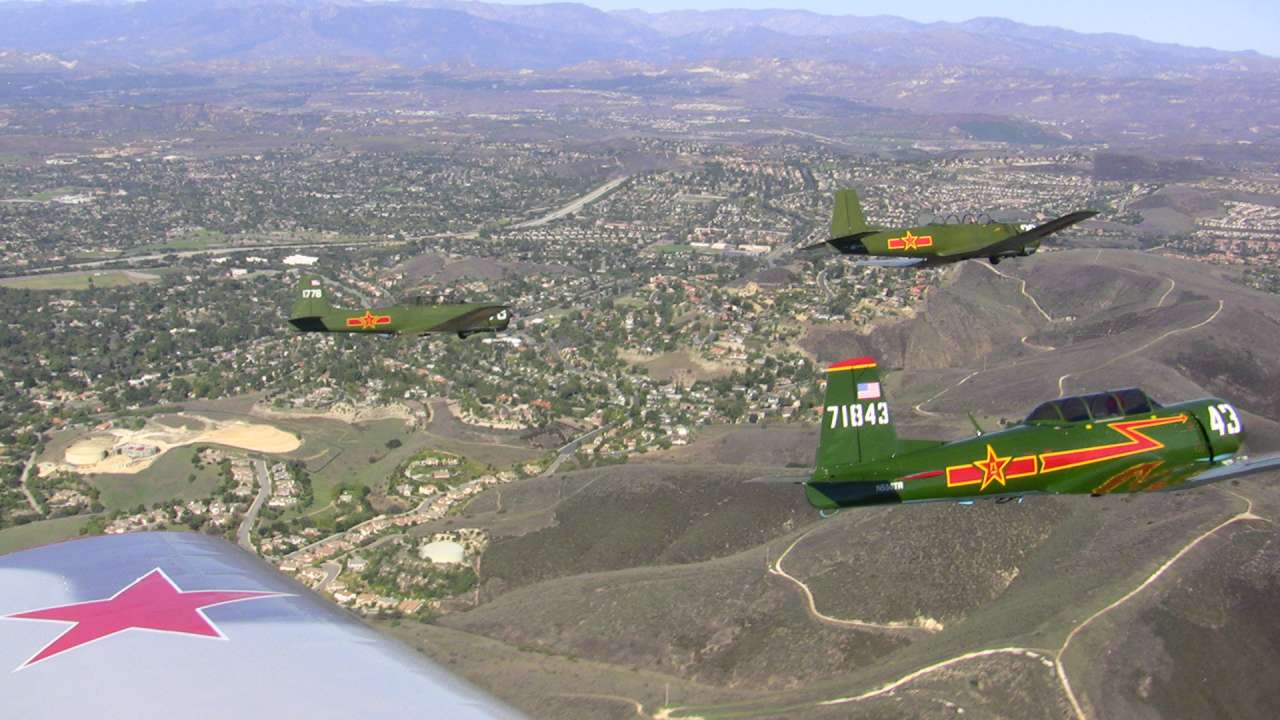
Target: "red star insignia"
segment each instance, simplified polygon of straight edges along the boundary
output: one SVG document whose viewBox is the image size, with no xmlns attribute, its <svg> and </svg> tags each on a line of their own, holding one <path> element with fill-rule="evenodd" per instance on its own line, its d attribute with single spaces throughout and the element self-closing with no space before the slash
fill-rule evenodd
<svg viewBox="0 0 1280 720">
<path fill-rule="evenodd" d="M 227 591 L 217 590 L 183 591 L 161 570 L 157 567 L 108 598 L 28 611 L 4 616 L 13 619 L 54 621 L 73 624 L 20 666 L 19 670 L 59 654 L 128 630 L 136 629 L 223 639 L 228 639 L 205 615 L 204 608 L 236 602 L 273 597 L 290 596 L 286 593 L 255 591 Z"/>
<path fill-rule="evenodd" d="M 980 489 L 980 492 L 985 490 L 991 482 L 998 482 L 1002 487 L 1006 486 L 1006 480 L 1005 471 L 1012 459 L 1011 456 L 998 457 L 992 446 L 988 443 L 986 460 L 977 461 L 973 464 L 983 471 L 984 475 Z"/>
</svg>

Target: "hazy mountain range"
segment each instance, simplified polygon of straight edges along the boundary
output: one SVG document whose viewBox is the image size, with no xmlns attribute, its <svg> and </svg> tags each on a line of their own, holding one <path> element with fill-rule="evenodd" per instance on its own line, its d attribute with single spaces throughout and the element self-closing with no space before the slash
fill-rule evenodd
<svg viewBox="0 0 1280 720">
<path fill-rule="evenodd" d="M 153 0 L 146 2 L 62 3 L 0 2 L 0 62 L 0 66 L 171 66 L 213 63 L 371 63 L 418 67 L 446 65 L 499 69 L 551 69 L 591 62 L 636 61 L 654 64 L 739 59 L 821 60 L 875 67 L 926 67 L 939 65 L 1081 73 L 1109 77 L 1277 72 L 1280 60 L 1251 52 L 1231 52 L 1158 43 L 1117 34 L 1086 34 L 986 17 L 959 23 L 919 23 L 895 17 L 832 16 L 797 10 L 632 11 L 604 12 L 581 4 L 511 5 L 437 0 L 373 3 L 314 0 Z"/>
</svg>

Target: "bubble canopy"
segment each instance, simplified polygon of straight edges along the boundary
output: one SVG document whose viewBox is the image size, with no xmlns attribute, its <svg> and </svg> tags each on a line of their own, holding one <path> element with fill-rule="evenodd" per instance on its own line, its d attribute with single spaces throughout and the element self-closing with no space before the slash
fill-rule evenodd
<svg viewBox="0 0 1280 720">
<path fill-rule="evenodd" d="M 1162 406 L 1150 398 L 1143 390 L 1136 388 L 1129 388 L 1086 395 L 1068 397 L 1042 403 L 1031 412 L 1026 419 L 1026 423 L 1050 423 L 1094 421 L 1149 413 Z"/>
</svg>

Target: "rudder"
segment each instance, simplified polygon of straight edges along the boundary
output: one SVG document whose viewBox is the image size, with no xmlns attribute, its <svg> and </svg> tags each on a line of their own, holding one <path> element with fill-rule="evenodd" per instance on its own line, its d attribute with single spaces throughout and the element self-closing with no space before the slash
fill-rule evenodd
<svg viewBox="0 0 1280 720">
<path fill-rule="evenodd" d="M 291 310 L 291 318 L 295 319 L 299 318 L 318 317 L 328 314 L 333 310 L 325 298 L 325 293 L 321 277 L 310 275 L 303 275 L 298 282 L 296 297 Z"/>
<path fill-rule="evenodd" d="M 834 364 L 827 369 L 827 386 L 824 404 L 820 439 L 816 461 L 818 472 L 838 466 L 865 463 L 890 457 L 896 451 L 897 438 L 875 359 L 870 357 L 855 357 Z"/>
<path fill-rule="evenodd" d="M 856 190 L 848 189 L 837 191 L 834 198 L 834 205 L 831 224 L 831 239 L 838 239 L 856 235 L 864 232 L 868 229 Z"/>
</svg>

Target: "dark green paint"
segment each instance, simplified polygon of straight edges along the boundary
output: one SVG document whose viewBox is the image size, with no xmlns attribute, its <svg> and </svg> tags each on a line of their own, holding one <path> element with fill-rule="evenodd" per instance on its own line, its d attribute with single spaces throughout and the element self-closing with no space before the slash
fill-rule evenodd
<svg viewBox="0 0 1280 720">
<path fill-rule="evenodd" d="M 314 276 L 303 276 L 297 287 L 297 298 L 293 305 L 289 322 L 295 330 L 303 332 L 347 332 L 367 334 L 412 334 L 416 335 L 453 332 L 462 337 L 481 332 L 496 332 L 507 328 L 510 321 L 510 311 L 506 306 L 486 304 L 455 304 L 415 303 L 356 309 L 335 308 L 329 304 L 322 280 Z"/>
<path fill-rule="evenodd" d="M 1004 258 L 1030 255 L 1038 249 L 1044 237 L 1096 215 L 1094 211 L 1078 211 L 1040 225 L 990 222 L 938 223 L 902 228 L 875 228 L 867 225 L 855 190 L 843 190 L 836 193 L 832 214 L 831 239 L 805 249 L 833 249 L 843 254 L 863 257 L 866 264 L 912 267 L 927 267 L 976 258 L 986 258 L 995 263 Z"/>
<path fill-rule="evenodd" d="M 1223 400 L 1211 398 L 1160 406 L 1136 389 L 1087 395 L 1083 406 L 1070 399 L 1039 407 L 1026 422 L 1005 429 L 950 442 L 898 439 L 883 388 L 877 398 L 858 400 L 858 387 L 880 387 L 879 369 L 869 357 L 838 363 L 829 372 L 816 468 L 805 484 L 809 502 L 820 509 L 905 502 L 1015 497 L 1035 493 L 1070 494 L 1156 491 L 1195 486 L 1204 472 L 1229 465 L 1245 437 L 1238 410 Z M 1071 420 L 1063 419 L 1058 403 L 1070 413 Z M 992 456 L 997 469 L 988 475 Z M 948 483 L 948 467 L 955 482 Z M 1078 464 L 1060 468 L 1074 459 Z M 1024 476 L 1012 477 L 1019 468 Z"/>
</svg>

